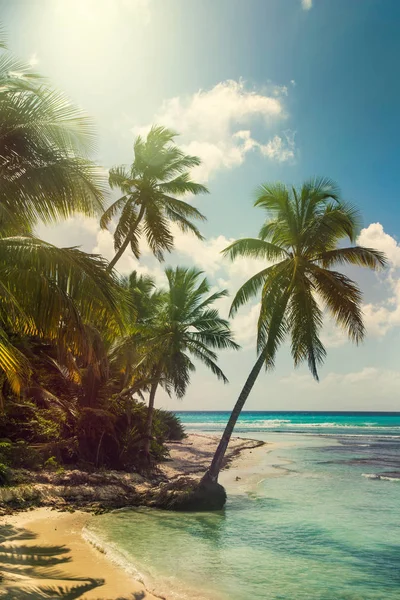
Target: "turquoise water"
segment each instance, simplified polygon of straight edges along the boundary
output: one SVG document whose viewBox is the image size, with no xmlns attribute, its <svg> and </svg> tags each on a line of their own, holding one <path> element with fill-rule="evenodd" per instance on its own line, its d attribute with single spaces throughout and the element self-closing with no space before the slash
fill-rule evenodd
<svg viewBox="0 0 400 600">
<path fill-rule="evenodd" d="M 237 433 L 244 431 L 248 437 L 277 442 L 274 447 L 265 446 L 253 452 L 251 486 L 246 486 L 242 471 L 240 481 L 225 473 L 229 498 L 225 511 L 212 514 L 177 514 L 147 509 L 118 512 L 96 517 L 91 531 L 102 539 L 126 567 L 139 572 L 149 588 L 172 599 L 233 600 L 392 600 L 400 598 L 400 545 L 399 541 L 400 475 L 400 415 L 291 413 L 246 413 L 242 418 Z M 187 429 L 199 431 L 220 431 L 226 421 L 227 413 L 181 413 Z"/>
<path fill-rule="evenodd" d="M 369 434 L 400 435 L 400 413 L 354 412 L 257 412 L 245 412 L 241 414 L 235 429 L 236 434 L 268 431 L 294 433 L 320 433 L 325 435 L 330 434 Z M 228 412 L 183 412 L 176 413 L 181 419 L 188 431 L 218 432 L 222 430 L 229 416 Z"/>
</svg>

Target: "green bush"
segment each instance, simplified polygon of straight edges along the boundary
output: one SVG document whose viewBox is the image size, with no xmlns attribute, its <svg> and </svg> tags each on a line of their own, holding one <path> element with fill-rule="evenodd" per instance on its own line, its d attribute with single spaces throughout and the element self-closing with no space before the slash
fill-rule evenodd
<svg viewBox="0 0 400 600">
<path fill-rule="evenodd" d="M 42 466 L 43 462 L 42 452 L 40 448 L 36 448 L 31 446 L 22 440 L 12 443 L 7 440 L 2 440 L 0 443 L 0 462 L 12 468 L 23 468 L 35 470 L 39 469 Z"/>
<path fill-rule="evenodd" d="M 8 466 L 3 463 L 0 463 L 0 486 L 4 486 L 7 485 L 10 481 L 11 475 Z"/>
<path fill-rule="evenodd" d="M 10 465 L 11 464 L 12 454 L 12 443 L 8 440 L 0 440 L 0 463 L 2 463 L 6 465 Z"/>
<path fill-rule="evenodd" d="M 158 422 L 162 431 L 162 435 L 165 441 L 179 441 L 185 438 L 186 436 L 183 426 L 179 417 L 173 412 L 161 409 L 156 409 L 155 411 L 154 420 Z"/>
<path fill-rule="evenodd" d="M 59 469 L 60 466 L 56 458 L 57 457 L 51 456 L 44 462 L 44 468 L 46 469 L 55 471 Z"/>
</svg>

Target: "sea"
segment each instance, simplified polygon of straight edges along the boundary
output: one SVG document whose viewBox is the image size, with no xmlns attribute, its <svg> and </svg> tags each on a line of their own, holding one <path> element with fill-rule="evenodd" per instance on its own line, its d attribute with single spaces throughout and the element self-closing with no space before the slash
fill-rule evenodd
<svg viewBox="0 0 400 600">
<path fill-rule="evenodd" d="M 234 431 L 239 437 L 264 440 L 267 444 L 253 451 L 251 461 L 223 472 L 220 479 L 229 493 L 225 510 L 215 513 L 173 513 L 146 508 L 105 514 L 92 520 L 87 535 L 107 552 L 110 557 L 144 582 L 148 589 L 171 600 L 400 600 L 400 413 L 354 412 L 243 412 Z M 229 416 L 228 412 L 178 412 L 187 432 L 221 434 Z"/>
</svg>

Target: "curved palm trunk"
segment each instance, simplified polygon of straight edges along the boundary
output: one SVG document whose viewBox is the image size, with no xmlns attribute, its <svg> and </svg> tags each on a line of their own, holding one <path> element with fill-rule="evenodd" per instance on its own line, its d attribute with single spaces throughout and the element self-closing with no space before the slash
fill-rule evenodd
<svg viewBox="0 0 400 600">
<path fill-rule="evenodd" d="M 251 391 L 265 361 L 265 355 L 262 353 L 255 364 L 248 377 L 244 386 L 234 407 L 215 453 L 209 469 L 202 478 L 202 483 L 217 483 L 218 477 L 226 451 L 228 445 L 235 426 L 244 405 Z"/>
<path fill-rule="evenodd" d="M 148 410 L 147 414 L 146 427 L 146 436 L 144 446 L 144 450 L 147 456 L 150 454 L 150 450 L 152 433 L 152 428 L 154 409 L 154 402 L 157 389 L 159 383 L 159 379 L 158 377 L 151 386 L 150 391 Z"/>
<path fill-rule="evenodd" d="M 110 262 L 107 268 L 109 272 L 111 271 L 122 256 L 129 245 L 131 241 L 131 236 L 129 234 Z M 134 232 L 140 223 L 143 217 L 145 209 L 144 205 L 142 204 L 140 209 L 139 214 L 135 222 L 132 227 L 132 232 Z"/>
<path fill-rule="evenodd" d="M 113 258 L 110 262 L 107 268 L 108 271 L 111 271 L 122 256 L 129 245 L 130 241 L 130 236 L 127 236 L 127 237 Z"/>
</svg>

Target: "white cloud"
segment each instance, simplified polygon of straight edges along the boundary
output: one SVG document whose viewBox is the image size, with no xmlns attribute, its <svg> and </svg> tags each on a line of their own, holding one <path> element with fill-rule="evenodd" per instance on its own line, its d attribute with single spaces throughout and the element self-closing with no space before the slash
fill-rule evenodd
<svg viewBox="0 0 400 600">
<path fill-rule="evenodd" d="M 389 265 L 389 269 L 379 274 L 381 282 L 381 289 L 386 290 L 387 294 L 383 301 L 376 303 L 368 303 L 363 306 L 364 318 L 368 334 L 377 337 L 382 337 L 393 328 L 400 326 L 400 244 L 391 236 L 385 232 L 383 226 L 379 223 L 373 223 L 361 231 L 357 241 L 359 245 L 374 248 L 385 253 L 388 259 Z"/>
<path fill-rule="evenodd" d="M 400 246 L 394 238 L 385 232 L 382 225 L 379 222 L 370 224 L 367 228 L 362 229 L 356 243 L 363 246 L 374 248 L 385 253 L 392 267 L 400 268 Z"/>
<path fill-rule="evenodd" d="M 302 8 L 307 11 L 311 9 L 312 7 L 313 0 L 301 0 Z"/>
<path fill-rule="evenodd" d="M 239 258 L 232 262 L 221 254 L 221 251 L 231 244 L 234 240 L 221 235 L 202 242 L 189 234 L 184 234 L 175 227 L 173 229 L 176 251 L 179 255 L 179 264 L 194 264 L 199 268 L 203 270 L 209 279 L 215 282 L 215 291 L 227 288 L 229 296 L 220 300 L 218 306 L 222 316 L 227 318 L 233 297 L 244 282 L 268 265 L 264 259 Z M 245 347 L 255 347 L 256 330 L 259 308 L 259 304 L 255 304 L 256 299 L 241 309 L 232 321 L 232 327 L 237 341 Z"/>
<path fill-rule="evenodd" d="M 128 275 L 134 270 L 140 275 L 148 275 L 154 278 L 155 282 L 159 286 L 165 285 L 166 280 L 163 268 L 157 260 L 151 255 L 147 246 L 142 248 L 142 254 L 144 258 L 140 260 L 136 259 L 130 250 L 125 251 L 114 268 L 122 275 Z M 111 232 L 107 230 L 101 230 L 99 229 L 97 233 L 96 242 L 92 252 L 96 254 L 100 254 L 110 261 L 114 257 L 115 253 L 113 236 Z"/>
<path fill-rule="evenodd" d="M 153 117 L 152 121 L 173 129 L 182 134 L 179 143 L 186 152 L 200 156 L 203 165 L 194 170 L 193 176 L 202 181 L 207 181 L 217 170 L 233 168 L 242 164 L 248 152 L 255 150 L 261 151 L 269 159 L 281 162 L 294 159 L 294 141 L 292 132 L 286 131 L 281 135 L 275 134 L 271 137 L 271 130 L 287 117 L 283 100 L 288 93 L 287 86 L 271 86 L 269 94 L 247 89 L 243 81 L 228 80 L 219 83 L 209 90 L 201 90 L 190 96 L 173 98 L 165 101 Z M 252 126 L 256 123 L 260 126 L 260 119 L 269 137 L 268 141 L 264 143 L 253 137 Z M 134 134 L 146 134 L 150 125 L 132 128 Z"/>
<path fill-rule="evenodd" d="M 290 82 L 293 87 L 297 86 L 296 85 L 296 82 L 293 78 Z"/>
<path fill-rule="evenodd" d="M 35 67 L 39 62 L 39 60 L 35 51 L 30 57 L 28 61 L 28 63 L 31 67 Z"/>
<path fill-rule="evenodd" d="M 92 252 L 99 229 L 98 219 L 82 216 L 84 215 L 76 215 L 65 220 L 49 226 L 41 224 L 36 228 L 36 235 L 40 238 L 59 247 L 66 247 L 77 246 L 87 252 Z"/>
<path fill-rule="evenodd" d="M 257 326 L 260 309 L 260 303 L 258 303 L 253 305 L 245 311 L 241 311 L 233 320 L 232 325 L 232 329 L 234 333 L 236 341 L 245 349 L 256 347 L 257 331 Z"/>
<path fill-rule="evenodd" d="M 296 396 L 307 397 L 307 410 L 320 409 L 324 406 L 335 406 L 335 410 L 365 410 L 369 408 L 376 410 L 394 410 L 394 399 L 398 397 L 398 391 L 400 387 L 400 372 L 383 368 L 365 367 L 359 371 L 344 373 L 331 372 L 322 377 L 318 385 L 312 378 L 310 374 L 301 374 L 293 372 L 287 377 L 282 378 L 279 383 L 285 386 L 287 390 L 292 390 Z M 287 397 L 287 392 L 282 390 L 283 397 Z"/>
<path fill-rule="evenodd" d="M 265 145 L 259 145 L 262 154 L 279 162 L 283 162 L 293 160 L 295 155 L 295 151 L 294 132 L 288 130 L 284 132 L 284 138 L 276 135 Z"/>
<path fill-rule="evenodd" d="M 324 315 L 324 321 L 323 328 L 321 332 L 321 340 L 326 348 L 336 348 L 342 346 L 348 342 L 348 337 L 345 331 L 336 325 L 331 317 Z"/>
</svg>

